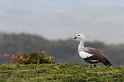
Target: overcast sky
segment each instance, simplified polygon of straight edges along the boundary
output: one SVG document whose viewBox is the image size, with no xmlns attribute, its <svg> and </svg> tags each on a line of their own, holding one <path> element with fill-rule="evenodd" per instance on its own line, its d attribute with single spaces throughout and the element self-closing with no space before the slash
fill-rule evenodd
<svg viewBox="0 0 124 82">
<path fill-rule="evenodd" d="M 23 32 L 33 34 L 37 34 L 45 37 L 49 39 L 65 39 L 70 37 L 71 39 L 77 33 L 83 33 L 87 36 L 87 40 L 91 40 L 89 41 L 96 40 L 103 41 L 107 43 L 124 43 L 124 37 L 123 39 L 124 33 L 124 0 L 0 0 L 0 31 L 2 32 L 17 33 L 21 33 Z"/>
</svg>

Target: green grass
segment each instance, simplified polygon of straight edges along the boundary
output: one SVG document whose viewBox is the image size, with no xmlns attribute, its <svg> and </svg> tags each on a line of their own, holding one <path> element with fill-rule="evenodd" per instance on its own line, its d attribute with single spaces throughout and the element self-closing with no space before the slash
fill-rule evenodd
<svg viewBox="0 0 124 82">
<path fill-rule="evenodd" d="M 10 64 L 1 64 L 0 67 L 0 82 L 124 82 L 124 66 L 112 66 L 114 67 L 98 66 L 96 67 L 83 65 L 75 64 L 43 64 L 35 65 L 37 64 L 28 65 Z"/>
</svg>

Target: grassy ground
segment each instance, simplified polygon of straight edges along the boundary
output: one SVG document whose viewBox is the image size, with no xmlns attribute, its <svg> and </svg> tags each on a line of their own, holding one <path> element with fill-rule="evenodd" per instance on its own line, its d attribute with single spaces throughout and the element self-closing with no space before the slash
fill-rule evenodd
<svg viewBox="0 0 124 82">
<path fill-rule="evenodd" d="M 88 66 L 73 64 L 49 64 L 31 65 L 27 65 L 5 64 L 1 64 L 0 67 L 0 82 L 124 82 L 124 66 L 116 66 L 112 67 L 98 66 L 99 67 Z"/>
</svg>

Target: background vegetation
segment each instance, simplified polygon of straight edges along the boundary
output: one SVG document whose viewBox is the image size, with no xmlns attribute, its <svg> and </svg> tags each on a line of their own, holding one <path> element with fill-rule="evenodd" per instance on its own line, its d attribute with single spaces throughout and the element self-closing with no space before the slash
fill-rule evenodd
<svg viewBox="0 0 124 82">
<path fill-rule="evenodd" d="M 25 64 L 46 64 L 44 63 L 49 64 L 55 63 L 54 57 L 49 55 L 45 52 L 40 50 L 41 51 L 37 51 L 28 53 L 22 53 L 24 54 L 20 53 L 10 54 L 6 54 L 6 56 L 5 56 L 8 60 L 10 63 L 12 60 L 12 63 Z"/>
<path fill-rule="evenodd" d="M 56 63 L 65 62 L 81 63 L 84 61 L 82 60 L 81 60 L 77 53 L 77 48 L 78 44 L 77 42 L 73 40 L 73 36 L 71 39 L 63 40 L 52 41 L 47 39 L 40 36 L 35 35 L 23 34 L 10 34 L 0 33 L 0 63 L 6 63 L 6 61 L 4 55 L 10 53 L 8 54 L 15 53 L 29 53 L 33 51 L 41 50 L 45 51 L 52 56 L 55 57 L 55 61 Z M 117 65 L 124 64 L 124 59 L 123 61 L 124 55 L 124 44 L 112 45 L 108 45 L 98 41 L 93 41 L 95 42 L 87 42 L 85 46 L 89 46 L 93 47 L 98 48 L 103 51 L 106 56 L 111 60 L 114 65 Z"/>
</svg>

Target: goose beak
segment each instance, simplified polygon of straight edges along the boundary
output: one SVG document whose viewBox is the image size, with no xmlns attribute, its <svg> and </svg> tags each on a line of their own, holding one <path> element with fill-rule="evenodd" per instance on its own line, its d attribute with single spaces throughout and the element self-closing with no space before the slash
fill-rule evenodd
<svg viewBox="0 0 124 82">
<path fill-rule="evenodd" d="M 74 37 L 75 40 L 77 37 Z"/>
</svg>

